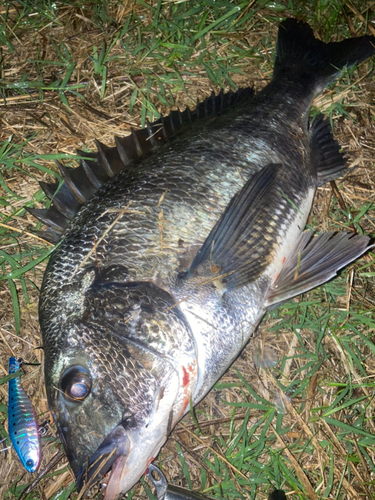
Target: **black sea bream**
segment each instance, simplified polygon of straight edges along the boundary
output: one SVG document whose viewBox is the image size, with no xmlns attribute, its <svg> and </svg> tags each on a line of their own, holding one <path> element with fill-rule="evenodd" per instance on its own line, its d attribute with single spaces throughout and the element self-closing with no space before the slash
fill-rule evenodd
<svg viewBox="0 0 375 500">
<path fill-rule="evenodd" d="M 315 39 L 309 25 L 289 18 L 280 25 L 273 80 L 255 97 L 250 89 L 210 97 L 193 111 L 175 112 L 126 138 L 116 138 L 116 148 L 107 148 L 98 142 L 98 152 L 74 170 L 60 166 L 65 181 L 50 209 L 32 212 L 50 227 L 45 235 L 54 241 L 65 238 L 51 256 L 44 278 L 40 299 L 40 318 L 45 356 L 45 372 L 48 401 L 79 486 L 111 470 L 105 498 L 112 499 L 132 488 L 157 454 L 173 428 L 190 407 L 200 401 L 234 361 L 255 331 L 267 308 L 321 284 L 368 249 L 368 237 L 329 233 L 316 236 L 303 232 L 317 187 L 346 173 L 345 160 L 331 134 L 329 124 L 319 115 L 310 124 L 309 115 L 312 98 L 340 73 L 341 68 L 363 61 L 375 52 L 375 39 L 369 36 L 327 44 Z M 54 196 L 55 185 L 41 185 L 49 196 Z"/>
</svg>

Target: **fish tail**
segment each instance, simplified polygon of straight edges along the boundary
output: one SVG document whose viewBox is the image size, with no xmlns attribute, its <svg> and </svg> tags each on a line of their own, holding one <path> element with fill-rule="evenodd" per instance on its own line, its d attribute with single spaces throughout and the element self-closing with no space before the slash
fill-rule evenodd
<svg viewBox="0 0 375 500">
<path fill-rule="evenodd" d="M 274 69 L 274 77 L 278 78 L 285 74 L 299 75 L 309 81 L 314 81 L 316 88 L 316 92 L 320 92 L 327 84 L 337 78 L 344 67 L 350 67 L 363 61 L 375 53 L 375 37 L 366 35 L 358 38 L 346 39 L 340 42 L 332 42 L 327 44 L 315 38 L 313 31 L 309 25 L 296 19 L 288 18 L 280 24 L 278 35 L 277 54 Z"/>
</svg>

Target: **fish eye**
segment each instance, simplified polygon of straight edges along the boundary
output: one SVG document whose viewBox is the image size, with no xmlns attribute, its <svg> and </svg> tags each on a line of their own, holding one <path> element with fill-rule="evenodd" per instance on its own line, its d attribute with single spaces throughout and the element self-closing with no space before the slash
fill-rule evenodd
<svg viewBox="0 0 375 500">
<path fill-rule="evenodd" d="M 61 388 L 64 395 L 69 401 L 76 402 L 82 402 L 89 394 L 91 389 L 92 383 L 91 378 L 87 370 L 80 366 L 74 366 L 65 371 L 61 378 Z"/>
</svg>

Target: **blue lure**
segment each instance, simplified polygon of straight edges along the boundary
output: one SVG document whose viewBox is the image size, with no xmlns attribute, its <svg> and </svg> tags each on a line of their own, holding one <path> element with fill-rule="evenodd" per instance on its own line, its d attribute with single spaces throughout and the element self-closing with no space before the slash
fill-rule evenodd
<svg viewBox="0 0 375 500">
<path fill-rule="evenodd" d="M 9 380 L 8 429 L 11 441 L 23 465 L 28 472 L 35 472 L 39 467 L 41 460 L 41 450 L 38 426 L 35 413 L 28 397 L 24 391 L 19 378 L 19 377 Z M 16 373 L 20 368 L 20 364 L 13 356 L 9 360 L 9 374 Z"/>
</svg>

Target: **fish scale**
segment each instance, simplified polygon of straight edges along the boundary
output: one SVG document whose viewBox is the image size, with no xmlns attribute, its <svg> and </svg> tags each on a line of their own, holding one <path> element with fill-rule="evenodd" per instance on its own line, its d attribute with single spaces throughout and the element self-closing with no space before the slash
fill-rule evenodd
<svg viewBox="0 0 375 500">
<path fill-rule="evenodd" d="M 41 459 L 41 450 L 38 425 L 33 407 L 21 384 L 19 377 L 9 380 L 9 400 L 8 429 L 11 441 L 23 465 L 28 472 L 34 472 L 38 469 Z M 20 364 L 13 356 L 9 360 L 9 374 L 17 373 L 20 369 Z"/>
<path fill-rule="evenodd" d="M 47 399 L 79 487 L 100 479 L 111 469 L 105 493 L 106 500 L 113 500 L 131 488 L 156 456 L 177 421 L 206 395 L 256 333 L 256 328 L 268 309 L 334 278 L 338 271 L 370 249 L 368 236 L 327 233 L 316 236 L 303 231 L 318 187 L 347 173 L 345 158 L 333 138 L 328 121 L 320 115 L 310 122 L 309 115 L 313 97 L 338 75 L 341 68 L 363 61 L 375 52 L 375 39 L 368 36 L 327 44 L 316 39 L 309 25 L 289 18 L 280 25 L 273 80 L 255 97 L 251 88 L 210 97 L 193 110 L 176 111 L 126 138 L 116 138 L 115 149 L 97 143 L 98 153 L 89 155 L 75 171 L 59 166 L 65 183 L 49 209 L 31 212 L 49 227 L 45 236 L 56 242 L 62 234 L 64 239 L 50 258 L 43 280 L 39 308 L 45 358 Z M 50 197 L 54 186 L 43 185 L 46 194 Z"/>
</svg>

